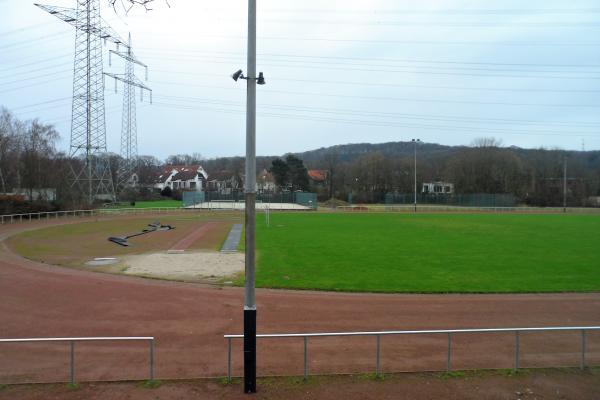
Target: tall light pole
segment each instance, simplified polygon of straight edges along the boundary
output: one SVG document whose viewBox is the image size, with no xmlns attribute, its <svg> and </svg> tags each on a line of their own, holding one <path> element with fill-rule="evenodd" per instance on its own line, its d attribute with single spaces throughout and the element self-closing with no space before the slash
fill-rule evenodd
<svg viewBox="0 0 600 400">
<path fill-rule="evenodd" d="M 244 318 L 244 393 L 256 393 L 256 313 L 255 290 L 255 211 L 256 189 L 256 134 L 255 130 L 256 126 L 256 0 L 248 0 L 248 27 L 247 72 L 248 76 L 247 83 L 246 146 L 245 173 L 245 281 Z"/>
<path fill-rule="evenodd" d="M 421 142 L 420 139 L 412 139 L 412 141 L 414 149 L 414 211 L 416 214 L 417 210 L 417 144 Z"/>
<path fill-rule="evenodd" d="M 256 86 L 265 84 L 263 73 L 256 74 L 256 0 L 248 0 L 248 33 L 247 76 L 245 77 L 242 70 L 236 71 L 232 76 L 233 80 L 243 79 L 247 81 L 246 145 L 245 174 L 245 285 L 244 308 L 244 393 L 256 393 L 256 312 L 255 289 L 255 247 L 256 217 L 255 213 L 256 193 Z"/>
</svg>

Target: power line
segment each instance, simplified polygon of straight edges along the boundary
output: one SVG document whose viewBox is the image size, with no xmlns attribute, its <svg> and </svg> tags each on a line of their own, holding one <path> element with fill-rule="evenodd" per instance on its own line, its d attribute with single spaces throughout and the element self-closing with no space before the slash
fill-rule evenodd
<svg viewBox="0 0 600 400">
<path fill-rule="evenodd" d="M 372 86 L 393 87 L 427 89 L 436 89 L 464 91 L 493 91 L 504 92 L 559 93 L 600 93 L 600 90 L 586 89 L 555 89 L 533 88 L 506 88 L 484 87 L 447 86 L 437 85 L 423 85 L 401 84 L 388 83 L 384 84 L 342 81 L 336 81 L 335 84 L 357 85 L 364 86 Z M 190 86 L 230 90 L 235 90 L 235 88 L 229 87 L 211 85 L 195 84 L 189 84 Z M 269 89 L 269 93 L 280 93 L 291 94 L 312 95 L 313 93 L 274 90 Z M 155 83 L 164 84 L 172 84 L 176 85 L 180 84 L 176 82 L 154 81 Z M 223 74 L 209 74 L 212 76 L 218 76 L 223 77 Z M 174 72 L 157 69 L 158 72 Z M 330 81 L 316 81 L 319 83 L 327 83 Z M 356 97 L 348 95 L 347 97 Z M 313 79 L 311 82 L 315 82 Z M 359 98 L 362 96 L 356 96 Z"/>
<path fill-rule="evenodd" d="M 18 72 L 12 73 L 3 77 L 0 77 L 0 79 L 9 78 L 22 75 L 26 75 L 32 73 L 42 71 L 47 71 L 56 68 L 63 68 L 71 64 L 69 63 L 61 63 L 59 64 L 58 64 L 42 67 L 36 69 L 20 71 Z M 20 79 L 19 82 L 21 81 Z"/>
<path fill-rule="evenodd" d="M 514 63 L 492 62 L 477 62 L 469 61 L 416 59 L 380 58 L 374 58 L 338 56 L 327 56 L 299 54 L 273 53 L 259 53 L 258 55 L 262 57 L 273 57 L 298 58 L 321 59 L 364 61 L 395 62 L 406 63 L 416 63 L 420 64 L 424 63 L 443 64 L 486 65 L 512 66 L 535 67 L 547 67 L 570 68 L 600 68 L 600 64 L 556 64 L 534 63 Z M 187 50 L 185 53 L 216 54 L 223 54 L 244 57 L 244 54 L 239 52 L 213 51 L 209 52 L 207 51 Z M 184 53 L 175 51 L 178 54 L 184 54 Z M 173 52 L 171 49 L 166 51 Z"/>
<path fill-rule="evenodd" d="M 583 46 L 600 47 L 600 42 L 542 42 L 538 41 L 534 42 L 498 41 L 457 41 L 409 40 L 383 39 L 341 39 L 317 37 L 261 36 L 259 40 L 288 41 L 331 42 L 334 43 L 353 43 L 376 44 L 409 44 L 445 46 L 453 45 L 462 46 L 514 46 L 537 47 L 564 47 Z M 205 38 L 218 38 L 238 40 L 243 40 L 245 37 L 228 35 L 212 35 L 208 34 L 202 36 Z M 150 36 L 156 35 L 165 36 L 170 34 L 161 32 L 160 34 L 154 31 L 143 31 L 144 34 Z"/>
<path fill-rule="evenodd" d="M 0 50 L 7 50 L 5 49 L 15 50 L 15 47 L 21 48 L 25 47 L 29 47 L 37 44 L 41 42 L 56 38 L 56 37 L 65 36 L 71 32 L 68 31 L 61 31 L 53 34 L 49 34 L 36 38 L 32 38 L 25 40 L 8 44 L 0 47 Z"/>
<path fill-rule="evenodd" d="M 16 83 L 20 83 L 25 81 L 34 80 L 41 78 L 45 78 L 50 76 L 54 76 L 54 77 L 58 74 L 64 73 L 67 72 L 72 72 L 72 70 L 60 70 L 62 71 L 57 71 L 39 75 L 37 75 L 33 77 L 23 78 L 13 81 L 6 82 L 0 83 L 0 86 L 10 85 Z"/>
<path fill-rule="evenodd" d="M 572 134 L 575 136 L 588 136 L 595 137 L 600 136 L 587 133 L 582 133 L 560 132 L 555 133 L 547 132 L 515 131 L 485 128 L 481 129 L 470 127 L 449 127 L 445 125 L 435 125 L 415 124 L 397 123 L 386 121 L 375 121 L 369 120 L 349 119 L 326 117 L 317 117 L 298 114 L 268 113 L 261 112 L 260 116 L 290 119 L 294 119 L 321 122 L 331 122 L 355 125 L 361 125 L 383 127 L 396 127 L 413 128 L 433 130 L 437 132 L 451 131 L 468 132 L 479 134 L 492 132 L 493 133 L 502 133 L 514 135 L 539 136 L 563 136 L 566 134 Z M 198 107 L 167 103 L 155 102 L 155 104 L 182 110 L 203 110 L 239 114 L 244 110 L 221 109 L 205 107 Z"/>
<path fill-rule="evenodd" d="M 401 118 L 428 120 L 461 122 L 474 123 L 487 122 L 500 123 L 541 125 L 546 126 L 550 125 L 563 126 L 575 126 L 586 127 L 591 129 L 600 126 L 600 122 L 596 123 L 574 122 L 547 122 L 531 120 L 515 119 L 489 118 L 480 118 L 461 116 L 423 114 L 388 112 L 377 112 L 353 109 L 327 108 L 319 107 L 297 106 L 292 106 L 280 104 L 272 104 L 266 103 L 261 105 L 266 107 L 287 108 L 297 111 L 305 111 L 331 113 L 354 115 L 360 114 L 372 116 L 383 116 Z M 158 95 L 159 98 L 171 99 L 185 101 L 191 101 L 209 104 L 241 106 L 244 105 L 238 102 L 225 100 L 200 98 L 180 96 Z"/>
<path fill-rule="evenodd" d="M 319 97 L 320 96 L 346 98 L 360 98 L 368 100 L 402 101 L 405 102 L 430 103 L 464 104 L 487 105 L 500 105 L 507 106 L 530 107 L 570 108 L 600 108 L 599 104 L 553 104 L 531 103 L 502 102 L 498 101 L 480 101 L 458 100 L 448 100 L 436 98 L 420 98 L 377 96 L 362 96 L 352 95 L 330 94 L 322 92 L 295 92 L 295 94 L 299 94 Z M 286 78 L 286 81 L 308 83 L 324 83 L 337 85 L 338 84 L 345 84 L 374 85 L 364 83 L 337 81 L 320 81 L 312 80 L 292 79 Z M 270 89 L 266 93 L 270 92 L 293 93 L 288 91 L 279 91 Z M 381 84 L 378 86 L 392 86 L 387 84 Z M 181 84 L 187 86 L 193 86 L 193 84 Z M 168 82 L 168 84 L 179 84 L 174 82 Z M 185 74 L 180 71 L 179 74 Z M 161 81 L 155 81 L 157 84 Z M 189 74 L 195 75 L 193 72 Z"/>
<path fill-rule="evenodd" d="M 576 80 L 583 80 L 600 79 L 600 75 L 596 76 L 572 76 L 550 75 L 520 75 L 502 74 L 486 73 L 452 72 L 428 71 L 420 69 L 409 70 L 389 69 L 357 68 L 338 67 L 327 65 L 321 65 L 317 66 L 309 65 L 301 65 L 308 62 L 293 62 L 293 64 L 279 64 L 275 60 L 276 64 L 260 63 L 264 66 L 278 67 L 296 69 L 317 69 L 321 70 L 325 69 L 337 71 L 368 72 L 397 73 L 395 74 L 417 74 L 447 76 L 464 76 L 487 77 L 530 79 L 553 79 Z M 174 57 L 154 56 L 146 54 L 146 58 L 165 60 L 185 60 L 191 57 Z M 429 69 L 458 70 L 464 70 L 470 68 L 444 67 L 425 67 Z M 202 60 L 204 63 L 217 64 L 231 64 L 231 61 Z M 529 74 L 538 73 L 551 73 L 552 71 L 530 71 L 511 70 L 508 72 L 524 72 Z M 502 70 L 487 70 L 485 71 L 494 72 L 502 72 Z M 222 57 L 216 57 L 228 60 L 232 58 Z M 582 73 L 580 71 L 572 73 Z M 560 73 L 565 71 L 556 71 Z M 587 72 L 590 73 L 598 73 L 596 72 Z M 289 63 L 293 61 L 287 61 Z"/>
<path fill-rule="evenodd" d="M 0 69 L 0 72 L 4 72 L 9 70 L 18 69 L 29 66 L 42 64 L 50 61 L 54 61 L 60 59 L 62 59 L 67 56 L 71 55 L 71 53 L 65 53 L 58 56 L 55 56 L 48 58 L 27 63 L 21 64 L 6 68 Z"/>
</svg>

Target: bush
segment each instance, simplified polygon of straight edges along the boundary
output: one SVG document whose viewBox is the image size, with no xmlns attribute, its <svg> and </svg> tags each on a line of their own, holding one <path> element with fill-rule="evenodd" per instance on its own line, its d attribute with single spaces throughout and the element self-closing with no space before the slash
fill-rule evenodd
<svg viewBox="0 0 600 400">
<path fill-rule="evenodd" d="M 173 193 L 172 188 L 171 190 L 170 186 L 165 186 L 165 187 L 161 192 L 161 196 L 166 197 L 172 197 Z"/>
<path fill-rule="evenodd" d="M 33 202 L 24 200 L 23 196 L 0 196 L 0 214 L 19 214 L 43 212 L 59 211 L 58 205 L 54 202 L 34 201 Z"/>
</svg>

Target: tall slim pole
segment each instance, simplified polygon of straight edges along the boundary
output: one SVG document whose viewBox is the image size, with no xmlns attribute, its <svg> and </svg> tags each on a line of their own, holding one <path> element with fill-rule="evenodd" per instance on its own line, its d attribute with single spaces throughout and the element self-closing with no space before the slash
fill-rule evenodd
<svg viewBox="0 0 600 400">
<path fill-rule="evenodd" d="M 567 207 L 567 160 L 565 156 L 563 166 L 563 212 L 566 213 Z"/>
<path fill-rule="evenodd" d="M 248 25 L 247 94 L 246 141 L 245 178 L 245 290 L 244 313 L 244 393 L 256 393 L 256 313 L 255 290 L 255 211 L 256 189 L 256 162 L 255 158 L 256 146 L 255 128 L 256 124 L 256 0 L 248 0 Z"/>
<path fill-rule="evenodd" d="M 412 141 L 414 145 L 414 211 L 416 214 L 417 210 L 417 144 L 419 141 L 419 139 L 412 139 Z"/>
</svg>

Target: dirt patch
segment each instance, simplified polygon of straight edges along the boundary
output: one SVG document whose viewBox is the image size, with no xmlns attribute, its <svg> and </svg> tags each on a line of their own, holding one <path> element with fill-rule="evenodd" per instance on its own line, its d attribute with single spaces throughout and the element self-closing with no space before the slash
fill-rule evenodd
<svg viewBox="0 0 600 400">
<path fill-rule="evenodd" d="M 594 372 L 578 372 L 570 370 L 545 370 L 511 376 L 498 372 L 484 372 L 463 374 L 456 377 L 449 377 L 442 374 L 409 374 L 389 375 L 379 381 L 368 375 L 311 377 L 308 381 L 297 378 L 267 378 L 257 380 L 258 392 L 251 398 L 262 399 L 325 399 L 396 399 L 401 398 L 417 400 L 432 399 L 466 400 L 517 399 L 529 400 L 538 399 L 566 399 L 589 400 L 596 399 L 600 385 L 600 375 Z M 158 382 L 153 384 L 138 382 L 83 384 L 71 389 L 65 385 L 34 385 L 10 386 L 0 391 L 0 399 L 19 399 L 23 400 L 46 399 L 76 400 L 83 399 L 153 399 L 166 400 L 199 398 L 206 399 L 245 399 L 242 385 L 239 380 L 227 385 L 223 380 L 206 379 L 202 380 Z"/>
<path fill-rule="evenodd" d="M 244 254 L 238 253 L 204 252 L 197 251 L 196 252 L 176 253 L 156 253 L 140 255 L 133 255 L 124 257 L 121 263 L 125 274 L 143 276 L 147 276 L 167 279 L 188 280 L 217 280 L 222 278 L 240 273 L 244 270 Z"/>
<path fill-rule="evenodd" d="M 92 221 L 75 224 L 53 226 L 26 232 L 10 237 L 7 242 L 11 249 L 29 259 L 49 264 L 74 267 L 81 267 L 87 262 L 95 258 L 115 257 L 120 258 L 126 255 L 161 251 L 169 249 L 203 225 L 207 224 L 206 216 L 189 215 L 176 217 L 170 216 L 153 217 L 149 216 L 142 218 Z M 202 238 L 194 242 L 189 248 L 217 250 L 224 239 L 225 231 L 231 226 L 231 222 L 227 221 L 210 222 L 210 228 Z M 138 232 L 145 228 L 147 224 L 157 220 L 177 228 L 169 231 L 160 231 L 129 239 L 131 247 L 122 247 L 106 240 L 110 236 L 118 236 Z"/>
</svg>

